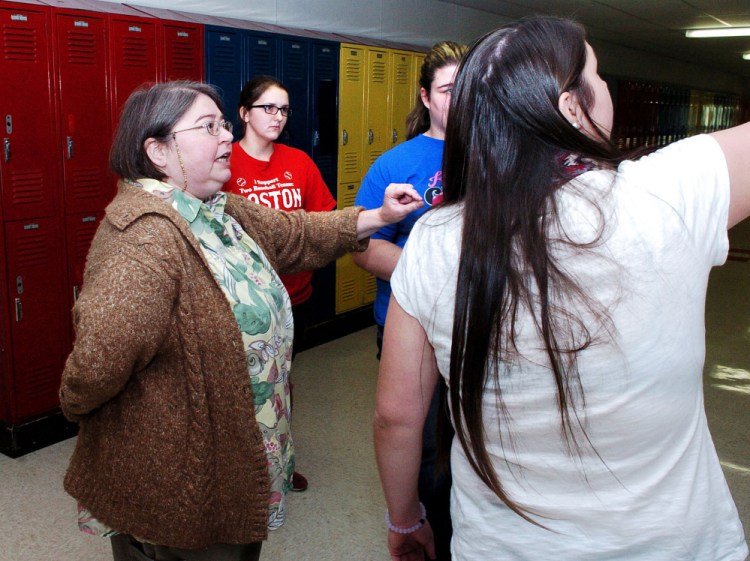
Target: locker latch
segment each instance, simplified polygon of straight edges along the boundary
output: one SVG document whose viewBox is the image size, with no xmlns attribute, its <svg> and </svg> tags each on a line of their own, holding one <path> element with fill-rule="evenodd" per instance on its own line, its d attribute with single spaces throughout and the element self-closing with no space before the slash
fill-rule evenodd
<svg viewBox="0 0 750 561">
<path fill-rule="evenodd" d="M 71 136 L 67 136 L 67 141 L 66 145 L 67 151 L 67 160 L 71 160 L 73 156 L 73 152 L 74 144 L 73 139 Z"/>
<path fill-rule="evenodd" d="M 22 308 L 21 299 L 19 298 L 15 298 L 15 309 L 16 321 L 19 322 L 21 321 L 23 315 Z"/>
<path fill-rule="evenodd" d="M 372 130 L 370 128 L 368 131 L 368 144 L 372 144 L 374 141 L 374 134 Z"/>
<path fill-rule="evenodd" d="M 342 133 L 342 145 L 344 145 L 344 146 L 348 144 L 348 132 L 344 129 Z"/>
<path fill-rule="evenodd" d="M 6 138 L 5 138 L 3 142 L 4 158 L 4 162 L 6 163 L 10 162 L 11 154 L 11 150 L 10 139 Z"/>
<path fill-rule="evenodd" d="M 398 133 L 396 129 L 392 129 L 392 143 L 395 144 L 397 143 L 398 139 Z"/>
</svg>

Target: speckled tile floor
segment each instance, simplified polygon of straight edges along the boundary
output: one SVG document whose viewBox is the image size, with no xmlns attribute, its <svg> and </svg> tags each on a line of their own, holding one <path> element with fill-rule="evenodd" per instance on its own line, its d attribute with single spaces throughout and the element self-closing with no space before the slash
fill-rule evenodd
<svg viewBox="0 0 750 561">
<path fill-rule="evenodd" d="M 377 368 L 374 328 L 369 328 L 299 354 L 295 366 L 295 429 L 299 470 L 311 480 L 308 492 L 290 494 L 288 524 L 271 535 L 263 548 L 262 559 L 280 561 L 388 561 L 382 517 L 384 507 L 375 466 L 370 428 Z M 750 289 L 750 255 L 750 220 L 731 231 L 733 259 L 711 274 L 707 304 L 707 356 L 704 379 L 707 411 L 717 449 L 748 535 L 750 528 Z M 63 492 L 61 482 L 75 440 L 71 439 L 14 460 L 0 455 L 0 561 L 111 561 L 108 541 L 79 534 L 75 520 L 75 501 Z"/>
</svg>

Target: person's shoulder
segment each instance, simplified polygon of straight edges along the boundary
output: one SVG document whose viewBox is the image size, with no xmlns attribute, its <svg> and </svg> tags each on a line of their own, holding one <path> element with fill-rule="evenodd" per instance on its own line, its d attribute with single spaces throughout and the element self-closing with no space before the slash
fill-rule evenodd
<svg viewBox="0 0 750 561">
<path fill-rule="evenodd" d="M 285 144 L 279 143 L 274 143 L 274 155 L 280 158 L 293 158 L 312 161 L 312 160 L 308 154 L 302 150 Z"/>
<path fill-rule="evenodd" d="M 619 173 L 631 173 L 641 168 L 665 168 L 665 172 L 670 170 L 675 173 L 679 173 L 684 167 L 688 167 L 694 164 L 704 165 L 709 158 L 722 160 L 721 155 L 721 150 L 717 142 L 710 135 L 702 134 L 677 141 L 637 159 L 624 161 L 618 168 Z"/>
</svg>

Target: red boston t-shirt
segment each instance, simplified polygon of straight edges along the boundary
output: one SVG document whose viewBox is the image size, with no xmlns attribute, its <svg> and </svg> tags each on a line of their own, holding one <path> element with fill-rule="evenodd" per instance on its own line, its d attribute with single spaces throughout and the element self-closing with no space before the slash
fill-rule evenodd
<svg viewBox="0 0 750 561">
<path fill-rule="evenodd" d="M 308 211 L 328 211 L 334 209 L 336 204 L 317 167 L 308 155 L 302 151 L 282 144 L 274 144 L 274 150 L 271 159 L 267 162 L 253 158 L 236 142 L 232 146 L 231 165 L 232 176 L 223 189 L 245 197 L 251 201 L 272 208 L 290 211 L 301 209 Z M 309 299 L 312 293 L 311 279 L 313 271 L 306 271 L 281 277 L 294 305 L 301 303 Z"/>
</svg>

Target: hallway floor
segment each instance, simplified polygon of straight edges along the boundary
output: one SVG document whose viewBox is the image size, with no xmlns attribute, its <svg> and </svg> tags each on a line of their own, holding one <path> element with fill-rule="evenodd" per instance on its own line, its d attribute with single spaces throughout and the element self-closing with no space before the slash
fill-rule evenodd
<svg viewBox="0 0 750 561">
<path fill-rule="evenodd" d="M 288 521 L 280 530 L 273 532 L 263 548 L 262 559 L 280 561 L 387 561 L 383 518 L 384 506 L 375 466 L 370 427 L 378 362 L 375 358 L 375 329 L 369 328 L 299 354 L 294 366 L 295 396 L 294 426 L 299 471 L 310 479 L 309 491 L 289 494 Z M 707 301 L 707 354 L 704 379 L 707 412 L 716 446 L 747 534 L 750 535 L 750 316 L 750 220 L 731 231 L 730 261 L 712 273 Z M 0 456 L 0 561 L 108 561 L 112 559 L 108 540 L 82 535 L 76 528 L 75 501 L 64 493 L 61 482 L 74 442 L 74 438 L 17 459 Z"/>
</svg>

